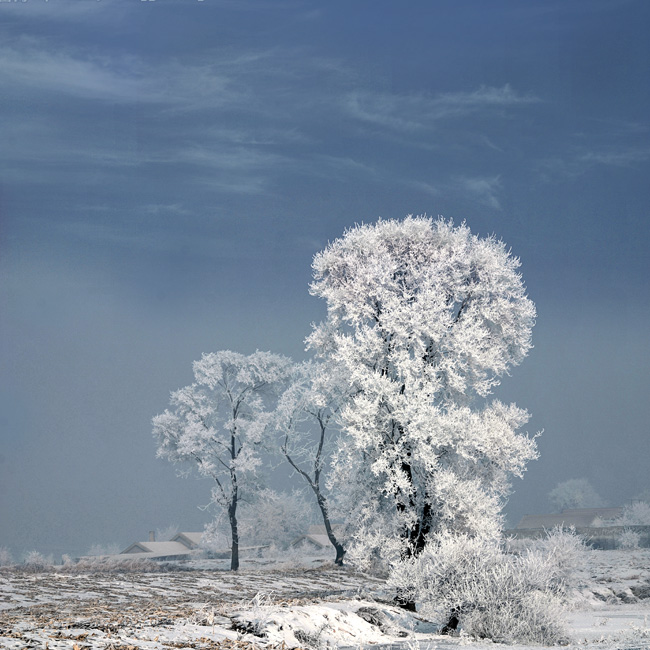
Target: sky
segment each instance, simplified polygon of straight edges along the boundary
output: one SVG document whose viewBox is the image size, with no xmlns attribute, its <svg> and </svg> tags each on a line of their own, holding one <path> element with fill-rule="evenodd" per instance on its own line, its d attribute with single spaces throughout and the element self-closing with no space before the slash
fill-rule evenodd
<svg viewBox="0 0 650 650">
<path fill-rule="evenodd" d="M 538 460 L 531 463 L 523 481 L 517 479 L 505 512 L 512 525 L 524 514 L 550 511 L 547 494 L 559 481 L 585 477 L 611 505 L 621 505 L 649 487 L 650 286 L 648 282 L 650 230 L 650 4 L 644 0 L 438 0 L 388 1 L 240 0 L 25 0 L 0 5 L 0 542 L 19 559 L 26 552 L 83 554 L 94 544 L 128 545 L 160 527 L 200 530 L 210 519 L 208 482 L 177 477 L 174 465 L 156 458 L 150 418 L 166 409 L 171 391 L 192 382 L 191 363 L 205 352 L 230 349 L 247 354 L 259 349 L 305 359 L 304 339 L 325 313 L 324 303 L 308 294 L 313 256 L 355 223 L 423 214 L 463 221 L 478 235 L 497 234 L 522 261 L 521 272 L 538 314 L 530 356 L 505 379 L 494 395 L 531 411 L 530 434 L 540 431 Z"/>
</svg>

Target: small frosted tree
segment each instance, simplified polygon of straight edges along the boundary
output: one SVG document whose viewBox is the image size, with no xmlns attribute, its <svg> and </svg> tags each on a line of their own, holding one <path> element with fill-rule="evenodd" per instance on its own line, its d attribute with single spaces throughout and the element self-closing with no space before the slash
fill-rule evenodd
<svg viewBox="0 0 650 650">
<path fill-rule="evenodd" d="M 239 569 L 239 539 L 237 511 L 242 491 L 252 486 L 261 461 L 258 454 L 274 405 L 274 401 L 292 365 L 290 359 L 267 352 L 258 351 L 248 356 L 229 351 L 206 354 L 192 365 L 196 382 L 171 394 L 171 409 L 153 418 L 153 433 L 158 443 L 157 455 L 173 462 L 192 463 L 200 475 L 211 478 L 214 482 L 212 493 L 213 502 L 227 513 L 231 536 L 231 570 Z"/>
<path fill-rule="evenodd" d="M 302 491 L 278 492 L 267 488 L 261 491 L 253 502 L 242 507 L 242 528 L 246 537 L 256 545 L 274 546 L 280 549 L 287 549 L 291 542 L 307 531 L 313 520 L 313 510 Z"/>
<path fill-rule="evenodd" d="M 295 367 L 291 383 L 278 402 L 275 422 L 281 436 L 280 450 L 291 467 L 308 485 L 316 500 L 328 538 L 336 552 L 335 564 L 342 565 L 345 549 L 332 528 L 330 509 L 323 479 L 329 464 L 334 420 L 337 412 L 348 397 L 349 388 L 342 380 L 341 375 L 330 365 L 326 370 L 322 365 L 306 362 Z"/>
<path fill-rule="evenodd" d="M 286 549 L 292 541 L 306 532 L 312 520 L 313 511 L 301 491 L 279 492 L 266 488 L 255 493 L 253 501 L 242 502 L 238 516 L 238 527 L 240 536 L 253 546 L 266 546 L 277 549 Z M 227 547 L 227 524 L 222 516 L 218 516 L 206 526 L 200 545 L 209 551 L 221 551 Z"/>
<path fill-rule="evenodd" d="M 650 526 L 650 503 L 643 501 L 636 501 L 625 506 L 621 515 L 615 522 L 616 525 L 631 526 Z"/>
<path fill-rule="evenodd" d="M 341 424 L 346 436 L 335 455 L 333 482 L 345 487 L 347 507 L 355 532 L 356 557 L 380 555 L 389 566 L 419 555 L 434 536 L 444 532 L 497 536 L 500 530 L 500 511 L 512 476 L 521 476 L 528 461 L 537 456 L 535 441 L 517 431 L 527 422 L 528 414 L 514 405 L 484 401 L 503 375 L 523 360 L 530 348 L 535 312 L 517 269 L 520 261 L 495 237 L 477 238 L 464 224 L 457 227 L 450 221 L 408 217 L 403 221 L 392 220 L 354 227 L 315 257 L 312 293 L 327 300 L 327 320 L 315 328 L 308 341 L 325 362 L 343 370 L 353 391 L 341 413 Z"/>
<path fill-rule="evenodd" d="M 592 508 L 604 507 L 605 502 L 587 479 L 581 478 L 579 479 L 571 479 L 558 483 L 554 489 L 549 492 L 548 497 L 553 508 L 558 512 L 567 509 Z"/>
</svg>

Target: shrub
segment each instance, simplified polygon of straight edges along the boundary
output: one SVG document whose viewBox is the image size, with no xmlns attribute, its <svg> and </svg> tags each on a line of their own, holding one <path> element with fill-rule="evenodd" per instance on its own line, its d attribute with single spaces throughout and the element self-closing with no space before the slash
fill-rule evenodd
<svg viewBox="0 0 650 650">
<path fill-rule="evenodd" d="M 641 539 L 640 534 L 627 528 L 619 535 L 618 544 L 620 548 L 627 550 L 635 549 L 639 547 Z"/>
<path fill-rule="evenodd" d="M 24 558 L 23 565 L 24 570 L 36 572 L 51 569 L 53 564 L 53 560 L 52 556 L 45 556 L 41 553 L 35 550 L 26 553 Z"/>
<path fill-rule="evenodd" d="M 91 573 L 152 573 L 165 572 L 171 569 L 167 563 L 156 562 L 148 559 L 114 559 L 98 557 L 96 558 L 86 558 L 82 559 L 77 562 L 65 562 L 59 571 L 72 574 Z"/>
<path fill-rule="evenodd" d="M 563 583 L 558 554 L 555 558 L 549 553 L 537 550 L 527 551 L 519 555 L 508 555 L 492 540 L 464 535 L 441 534 L 415 559 L 399 563 L 394 569 L 389 580 L 398 590 L 401 597 L 410 597 L 421 603 L 421 613 L 445 625 L 456 618 L 459 627 L 472 636 L 507 642 L 535 643 L 551 645 L 559 642 L 566 637 L 561 617 Z"/>
<path fill-rule="evenodd" d="M 626 526 L 639 525 L 650 525 L 650 503 L 642 501 L 638 501 L 624 507 L 623 511 L 619 519 L 617 519 L 615 523 Z"/>
<path fill-rule="evenodd" d="M 0 547 L 0 567 L 5 566 L 13 566 L 13 559 L 10 551 L 5 547 Z"/>
<path fill-rule="evenodd" d="M 588 548 L 581 537 L 575 533 L 575 528 L 567 530 L 555 526 L 547 535 L 536 543 L 535 549 L 543 555 L 551 570 L 551 586 L 555 593 L 564 597 L 568 596 L 570 590 L 579 586 L 579 571 L 585 565 Z"/>
</svg>

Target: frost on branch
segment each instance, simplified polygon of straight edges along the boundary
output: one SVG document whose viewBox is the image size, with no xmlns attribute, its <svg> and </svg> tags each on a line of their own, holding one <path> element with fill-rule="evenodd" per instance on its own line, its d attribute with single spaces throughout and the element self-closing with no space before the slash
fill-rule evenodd
<svg viewBox="0 0 650 650">
<path fill-rule="evenodd" d="M 239 536 L 237 518 L 237 509 L 242 492 L 253 487 L 257 469 L 260 464 L 258 453 L 273 410 L 274 400 L 288 374 L 292 364 L 288 358 L 266 352 L 256 352 L 248 356 L 229 351 L 205 354 L 193 366 L 195 382 L 171 394 L 170 409 L 153 418 L 153 433 L 158 443 L 157 456 L 175 462 L 191 463 L 200 475 L 211 478 L 214 482 L 212 493 L 213 501 L 227 513 L 231 534 L 231 569 L 236 570 L 239 565 Z"/>
<path fill-rule="evenodd" d="M 422 552 L 431 536 L 447 530 L 491 537 L 499 535 L 501 510 L 512 476 L 521 476 L 529 460 L 537 457 L 535 441 L 519 432 L 529 415 L 514 405 L 484 401 L 503 375 L 523 360 L 530 348 L 535 311 L 518 272 L 519 262 L 496 237 L 478 238 L 464 224 L 457 227 L 448 221 L 409 217 L 403 221 L 381 221 L 372 225 L 356 226 L 315 257 L 312 293 L 327 300 L 327 320 L 315 328 L 307 342 L 326 363 L 343 371 L 352 394 L 341 412 L 341 427 L 346 435 L 335 454 L 331 481 L 346 496 L 350 530 L 356 539 L 350 554 L 359 559 L 381 557 L 388 566 Z"/>
</svg>

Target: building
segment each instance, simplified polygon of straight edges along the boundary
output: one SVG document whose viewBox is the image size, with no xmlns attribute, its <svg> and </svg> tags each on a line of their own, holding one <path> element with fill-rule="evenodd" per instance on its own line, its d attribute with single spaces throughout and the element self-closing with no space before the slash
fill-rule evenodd
<svg viewBox="0 0 650 650">
<path fill-rule="evenodd" d="M 573 527 L 578 528 L 582 528 L 602 526 L 606 522 L 616 519 L 622 515 L 623 507 L 615 507 L 613 508 L 589 508 L 564 510 L 560 513 L 556 514 L 525 515 L 516 527 L 516 530 L 527 529 L 545 529 L 549 530 L 558 526 L 565 528 Z"/>
<path fill-rule="evenodd" d="M 136 559 L 141 559 L 164 560 L 168 561 L 175 560 L 185 560 L 190 558 L 194 550 L 199 548 L 202 533 L 192 532 L 185 532 L 177 533 L 170 541 L 155 541 L 155 534 L 152 530 L 149 534 L 149 540 L 145 542 L 136 542 L 132 544 L 120 553 L 118 557 L 126 555 L 132 556 Z"/>
<path fill-rule="evenodd" d="M 306 534 L 300 536 L 290 543 L 290 548 L 298 547 L 303 545 L 316 551 L 321 551 L 331 549 L 331 543 L 329 539 L 324 525 L 312 525 Z M 332 524 L 332 530 L 336 533 L 337 529 L 342 528 L 340 524 Z"/>
</svg>

